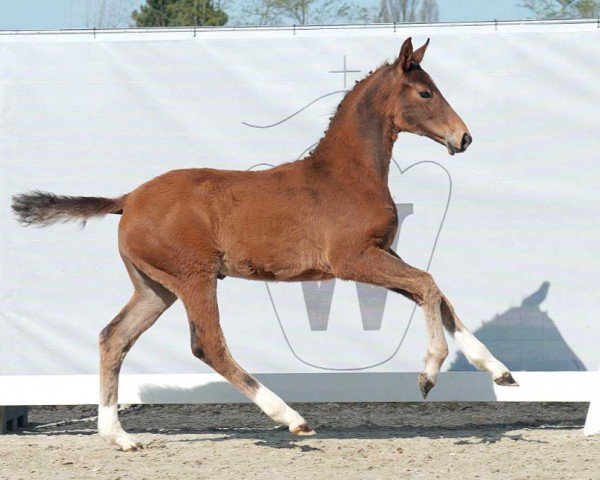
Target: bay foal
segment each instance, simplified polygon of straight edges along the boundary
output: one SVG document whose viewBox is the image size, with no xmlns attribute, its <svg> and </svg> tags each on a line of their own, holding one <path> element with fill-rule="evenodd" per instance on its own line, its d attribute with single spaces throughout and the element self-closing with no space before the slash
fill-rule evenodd
<svg viewBox="0 0 600 480">
<path fill-rule="evenodd" d="M 118 377 L 124 357 L 137 339 L 179 298 L 184 302 L 189 321 L 192 352 L 255 402 L 266 414 L 299 436 L 313 434 L 303 417 L 244 370 L 230 355 L 220 326 L 217 302 L 217 280 L 228 276 L 259 280 L 288 281 L 339 279 L 369 283 L 400 293 L 422 306 L 426 315 L 427 347 L 424 369 L 418 380 L 424 398 L 434 385 L 448 350 L 443 327 L 454 337 L 468 360 L 478 368 L 488 370 L 499 385 L 516 385 L 509 371 L 468 331 L 429 273 L 407 265 L 390 247 L 398 226 L 396 208 L 387 185 L 392 148 L 399 132 L 409 132 L 426 136 L 445 146 L 450 154 L 465 151 L 472 139 L 464 123 L 449 105 L 421 64 L 428 42 L 414 52 L 410 38 L 404 42 L 397 60 L 382 66 L 359 83 L 342 100 L 323 139 L 307 158 L 263 171 L 228 171 L 208 169 L 175 170 L 164 174 L 115 199 L 92 197 L 69 197 L 40 192 L 15 195 L 13 208 L 22 223 L 47 225 L 57 221 L 82 220 L 111 213 L 122 215 L 119 227 L 119 249 L 135 290 L 129 302 L 100 334 L 100 382 L 99 431 L 102 437 L 128 451 L 141 446 L 121 428 L 117 412 Z"/>
</svg>

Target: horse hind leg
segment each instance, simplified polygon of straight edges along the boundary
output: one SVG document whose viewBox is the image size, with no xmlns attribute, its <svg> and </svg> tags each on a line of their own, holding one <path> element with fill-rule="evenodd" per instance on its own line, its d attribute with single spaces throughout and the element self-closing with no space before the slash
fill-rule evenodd
<svg viewBox="0 0 600 480">
<path fill-rule="evenodd" d="M 98 427 L 99 433 L 108 443 L 117 445 L 124 451 L 135 450 L 143 446 L 126 433 L 123 429 L 118 418 L 118 385 L 119 375 L 122 363 L 127 353 L 141 334 L 154 324 L 161 314 L 173 304 L 177 297 L 163 286 L 149 278 L 127 260 L 124 261 L 135 289 L 132 298 L 113 320 L 102 330 L 99 337 L 100 359 L 100 397 L 98 419 Z"/>
<path fill-rule="evenodd" d="M 275 421 L 288 427 L 293 434 L 300 435 L 314 435 L 314 431 L 310 429 L 302 416 L 290 407 L 279 397 L 259 382 L 242 368 L 234 359 L 229 352 L 219 321 L 219 317 L 216 292 L 216 277 L 197 278 L 185 287 L 182 292 L 178 292 L 187 311 L 191 335 L 191 345 L 193 354 L 215 370 L 251 400 L 266 414 Z"/>
</svg>

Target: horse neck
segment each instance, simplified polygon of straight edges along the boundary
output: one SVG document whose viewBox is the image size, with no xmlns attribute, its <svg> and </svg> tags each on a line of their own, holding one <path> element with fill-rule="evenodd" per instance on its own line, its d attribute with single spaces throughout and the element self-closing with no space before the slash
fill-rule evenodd
<svg viewBox="0 0 600 480">
<path fill-rule="evenodd" d="M 390 90 L 386 77 L 387 69 L 385 65 L 355 86 L 345 97 L 331 121 L 325 135 L 313 153 L 313 157 L 326 162 L 334 168 L 342 169 L 346 175 L 352 172 L 364 178 L 371 177 L 387 183 L 392 150 L 397 134 L 390 115 L 385 113 L 385 106 Z"/>
</svg>

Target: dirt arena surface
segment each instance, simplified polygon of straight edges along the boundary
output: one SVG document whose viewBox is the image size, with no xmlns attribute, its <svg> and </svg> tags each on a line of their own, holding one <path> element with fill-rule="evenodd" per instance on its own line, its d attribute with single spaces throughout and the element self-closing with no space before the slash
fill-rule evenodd
<svg viewBox="0 0 600 480">
<path fill-rule="evenodd" d="M 120 416 L 125 428 L 147 445 L 142 451 L 125 453 L 105 444 L 95 433 L 95 406 L 61 407 L 33 407 L 30 411 L 30 425 L 23 433 L 0 436 L 0 479 L 7 479 L 176 479 L 377 479 L 600 479 L 600 436 L 586 437 L 581 435 L 588 404 L 500 403 L 425 403 L 331 404 L 295 404 L 297 408 L 317 431 L 318 436 L 298 438 L 276 427 L 252 405 L 201 405 L 137 406 L 125 409 Z"/>
</svg>

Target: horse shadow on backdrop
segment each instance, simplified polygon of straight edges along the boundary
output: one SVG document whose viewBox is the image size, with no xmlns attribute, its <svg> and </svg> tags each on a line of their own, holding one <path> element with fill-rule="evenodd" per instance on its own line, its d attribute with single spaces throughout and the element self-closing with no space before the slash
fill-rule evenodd
<svg viewBox="0 0 600 480">
<path fill-rule="evenodd" d="M 520 306 L 510 308 L 505 312 L 496 316 L 473 332 L 476 337 L 483 342 L 494 355 L 498 358 L 512 371 L 586 371 L 586 367 L 564 339 L 556 325 L 547 312 L 540 309 L 540 305 L 546 298 L 549 292 L 550 282 L 544 281 L 539 289 L 524 299 Z M 462 352 L 458 352 L 448 371 L 473 371 L 476 369 L 468 363 Z"/>
</svg>

